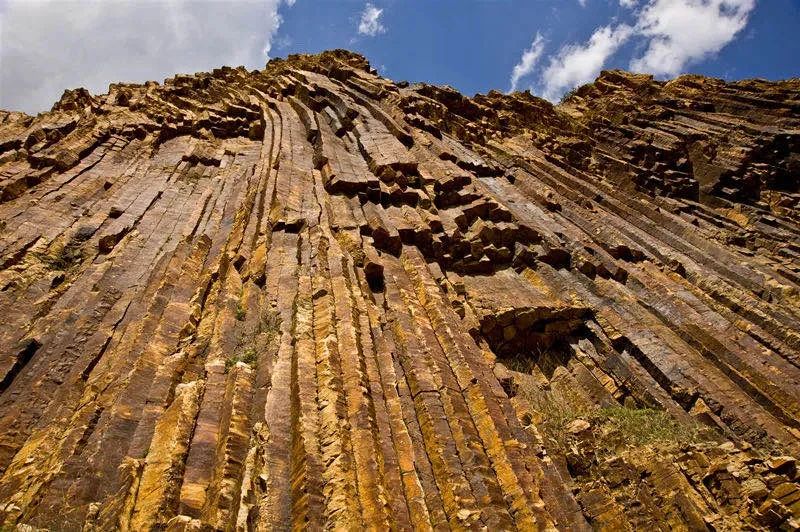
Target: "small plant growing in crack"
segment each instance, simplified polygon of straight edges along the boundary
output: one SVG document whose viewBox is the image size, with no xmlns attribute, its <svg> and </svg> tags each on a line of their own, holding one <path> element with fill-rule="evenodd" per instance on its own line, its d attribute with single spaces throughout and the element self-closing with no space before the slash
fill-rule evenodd
<svg viewBox="0 0 800 532">
<path fill-rule="evenodd" d="M 262 322 L 260 332 L 266 335 L 267 343 L 271 342 L 279 335 L 282 320 L 279 313 L 277 311 L 267 310 L 262 316 Z"/>
<path fill-rule="evenodd" d="M 246 311 L 240 302 L 237 306 L 236 313 L 236 319 L 239 321 L 244 321 L 246 317 Z"/>
<path fill-rule="evenodd" d="M 252 367 L 256 366 L 258 359 L 255 349 L 251 348 L 246 348 L 242 352 L 230 357 L 225 360 L 225 371 L 226 373 L 239 362 L 242 362 Z"/>
</svg>

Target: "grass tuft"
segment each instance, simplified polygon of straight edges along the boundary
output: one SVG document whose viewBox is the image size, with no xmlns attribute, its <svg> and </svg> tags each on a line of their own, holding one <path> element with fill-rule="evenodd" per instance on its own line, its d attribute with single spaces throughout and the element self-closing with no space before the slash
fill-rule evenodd
<svg viewBox="0 0 800 532">
<path fill-rule="evenodd" d="M 664 411 L 648 408 L 632 408 L 617 406 L 599 408 L 573 404 L 567 400 L 548 393 L 547 399 L 543 401 L 534 401 L 541 415 L 540 427 L 545 435 L 556 442 L 560 448 L 568 448 L 570 436 L 566 429 L 569 424 L 578 419 L 582 419 L 590 423 L 598 449 L 612 449 L 621 444 L 636 447 L 650 445 L 681 445 L 713 440 L 708 429 L 698 423 L 684 424 L 677 421 Z M 526 395 L 526 387 L 520 387 L 519 392 L 522 396 Z"/>
<path fill-rule="evenodd" d="M 514 354 L 500 358 L 499 360 L 508 370 L 530 375 L 536 366 L 537 364 L 537 360 L 525 354 L 519 353 L 514 353 Z"/>
<path fill-rule="evenodd" d="M 597 409 L 588 421 L 599 423 L 602 428 L 612 433 L 617 433 L 628 442 L 637 445 L 645 445 L 657 443 L 669 443 L 680 444 L 695 443 L 703 440 L 699 426 L 686 425 L 677 422 L 664 411 L 647 408 L 628 408 L 620 406 Z"/>
</svg>

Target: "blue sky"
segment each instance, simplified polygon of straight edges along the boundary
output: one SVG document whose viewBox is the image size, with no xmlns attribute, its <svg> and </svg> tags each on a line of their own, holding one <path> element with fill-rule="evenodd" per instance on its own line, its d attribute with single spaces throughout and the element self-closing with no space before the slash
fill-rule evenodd
<svg viewBox="0 0 800 532">
<path fill-rule="evenodd" d="M 506 91 L 513 86 L 556 100 L 571 87 L 594 79 L 601 68 L 622 68 L 650 72 L 664 79 L 687 71 L 731 79 L 755 77 L 778 79 L 800 76 L 800 0 L 370 0 L 163 0 L 40 0 L 0 0 L 0 107 L 36 112 L 48 108 L 65 87 L 85 86 L 94 92 L 106 92 L 108 82 L 158 80 L 175 73 L 205 70 L 224 64 L 261 68 L 267 55 L 281 58 L 290 53 L 311 53 L 332 48 L 347 48 L 363 53 L 382 74 L 393 79 L 448 84 L 469 95 L 494 89 Z"/>
<path fill-rule="evenodd" d="M 314 52 L 333 47 L 348 47 L 364 54 L 389 78 L 449 84 L 470 95 L 494 88 L 504 90 L 510 89 L 510 75 L 525 49 L 529 48 L 538 32 L 544 45 L 542 54 L 532 73 L 520 79 L 519 88 L 541 91 L 539 76 L 548 65 L 548 59 L 565 45 L 586 43 L 598 28 L 623 24 L 635 25 L 638 10 L 625 7 L 617 0 L 558 0 L 432 0 L 421 2 L 405 0 L 376 0 L 371 4 L 382 10 L 380 21 L 386 30 L 373 36 L 352 34 L 364 6 L 363 2 L 326 0 L 314 2 L 299 1 L 290 9 L 286 9 L 280 32 L 284 40 L 277 43 L 275 53 Z M 745 25 L 717 53 L 713 51 L 688 60 L 680 71 L 733 79 L 752 77 L 776 79 L 800 76 L 800 0 L 760 0 L 747 14 Z M 603 67 L 629 69 L 631 61 L 648 45 L 648 36 L 633 36 L 609 56 Z M 640 0 L 639 10 L 648 3 Z M 719 22 L 710 18 L 705 24 Z"/>
</svg>

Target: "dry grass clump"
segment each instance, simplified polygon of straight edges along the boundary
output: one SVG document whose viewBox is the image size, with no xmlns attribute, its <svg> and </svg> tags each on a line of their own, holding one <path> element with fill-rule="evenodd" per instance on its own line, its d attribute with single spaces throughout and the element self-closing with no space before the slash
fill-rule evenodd
<svg viewBox="0 0 800 532">
<path fill-rule="evenodd" d="M 623 406 L 599 407 L 585 407 L 573 405 L 549 395 L 547 400 L 539 402 L 541 413 L 541 427 L 544 433 L 562 446 L 566 446 L 569 435 L 568 426 L 578 419 L 588 422 L 599 449 L 607 448 L 612 449 L 621 444 L 632 446 L 663 445 L 680 445 L 704 442 L 711 439 L 708 429 L 696 423 L 690 424 L 679 423 L 666 412 L 650 408 L 630 408 Z"/>
</svg>

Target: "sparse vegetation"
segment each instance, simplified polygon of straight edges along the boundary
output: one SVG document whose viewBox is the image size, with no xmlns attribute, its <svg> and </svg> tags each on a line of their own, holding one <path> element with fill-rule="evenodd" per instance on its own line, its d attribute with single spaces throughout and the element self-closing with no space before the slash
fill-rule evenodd
<svg viewBox="0 0 800 532">
<path fill-rule="evenodd" d="M 500 360 L 509 370 L 525 374 L 530 374 L 536 366 L 536 360 L 527 354 L 519 353 L 514 353 L 516 354 L 504 357 Z"/>
<path fill-rule="evenodd" d="M 544 436 L 559 447 L 566 449 L 569 445 L 569 425 L 577 420 L 583 420 L 589 424 L 599 452 L 603 449 L 612 449 L 620 445 L 640 446 L 653 444 L 678 445 L 714 439 L 709 429 L 698 423 L 685 424 L 677 421 L 667 412 L 651 408 L 639 408 L 619 405 L 602 407 L 588 402 L 585 397 L 574 393 L 568 388 L 560 388 L 558 392 L 542 388 L 531 374 L 541 361 L 555 356 L 552 351 L 540 350 L 537 354 L 523 353 L 503 357 L 500 361 L 511 371 L 521 374 L 514 377 L 514 393 L 528 401 L 540 415 L 535 423 Z M 543 368 L 546 375 L 547 369 Z"/>
<path fill-rule="evenodd" d="M 557 344 L 547 346 L 542 344 L 531 347 L 526 351 L 517 351 L 501 356 L 499 362 L 503 363 L 509 370 L 528 375 L 530 375 L 540 362 L 549 359 L 559 359 L 561 355 Z"/>
<path fill-rule="evenodd" d="M 630 408 L 622 406 L 602 407 L 604 408 L 575 406 L 564 401 L 555 399 L 551 394 L 546 402 L 541 403 L 542 429 L 561 446 L 566 446 L 567 433 L 566 427 L 579 418 L 586 421 L 591 425 L 594 436 L 597 440 L 597 449 L 612 448 L 620 444 L 639 446 L 655 444 L 676 445 L 705 441 L 709 439 L 706 429 L 698 424 L 688 425 L 677 422 L 666 412 L 650 408 Z"/>
<path fill-rule="evenodd" d="M 677 422 L 664 411 L 647 408 L 627 408 L 623 406 L 602 408 L 594 412 L 589 421 L 598 422 L 605 430 L 618 433 L 629 442 L 638 445 L 644 445 L 654 443 L 692 443 L 706 439 L 701 433 L 703 429 L 698 425 L 686 425 Z"/>
<path fill-rule="evenodd" d="M 583 85 L 579 85 L 570 89 L 566 92 L 564 94 L 559 102 L 559 103 L 563 103 L 579 93 L 581 89 L 592 84 L 590 83 L 584 83 Z"/>
<path fill-rule="evenodd" d="M 83 254 L 79 242 L 72 240 L 62 246 L 57 246 L 53 251 L 37 253 L 34 255 L 44 264 L 47 269 L 55 271 L 66 271 L 78 265 L 83 260 Z"/>
<path fill-rule="evenodd" d="M 334 233 L 335 238 L 342 248 L 350 254 L 356 266 L 363 267 L 366 258 L 361 243 L 355 241 L 348 233 L 341 231 L 339 231 Z"/>
<path fill-rule="evenodd" d="M 94 228 L 85 226 L 79 228 L 70 236 L 65 236 L 52 243 L 46 251 L 33 252 L 32 256 L 39 260 L 47 269 L 55 271 L 67 271 L 79 265 L 83 259 L 83 243 L 89 239 L 95 232 Z"/>
<path fill-rule="evenodd" d="M 263 313 L 260 333 L 266 334 L 268 343 L 275 339 L 280 331 L 280 326 L 282 321 L 278 312 L 273 310 L 268 310 Z"/>
<path fill-rule="evenodd" d="M 252 367 L 256 366 L 258 358 L 256 351 L 252 348 L 246 348 L 244 351 L 228 358 L 225 362 L 225 369 L 226 373 L 239 362 L 242 362 Z"/>
<path fill-rule="evenodd" d="M 566 102 L 568 100 L 573 96 L 577 94 L 580 89 L 586 85 L 582 85 L 573 88 L 568 91 L 561 97 L 560 102 L 562 104 Z"/>
<path fill-rule="evenodd" d="M 271 344 L 279 336 L 281 320 L 279 313 L 272 309 L 261 309 L 261 321 L 255 325 L 258 330 L 253 330 L 249 327 L 241 328 L 237 342 L 237 347 L 234 353 L 225 360 L 225 369 L 226 373 L 238 363 L 242 362 L 254 368 L 258 365 L 259 353 L 269 353 L 272 348 Z M 237 306 L 236 315 L 237 320 L 242 321 L 246 318 L 246 312 L 241 304 Z"/>
</svg>

